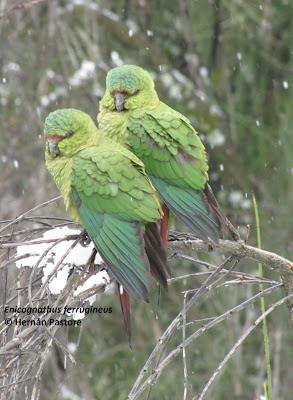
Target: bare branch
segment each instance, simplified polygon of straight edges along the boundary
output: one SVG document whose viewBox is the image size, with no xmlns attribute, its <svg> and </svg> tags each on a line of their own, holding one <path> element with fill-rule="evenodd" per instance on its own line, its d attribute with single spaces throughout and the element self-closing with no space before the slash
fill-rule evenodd
<svg viewBox="0 0 293 400">
<path fill-rule="evenodd" d="M 215 379 L 222 370 L 225 365 L 237 349 L 243 342 L 251 332 L 255 329 L 257 325 L 263 321 L 263 319 L 278 307 L 293 297 L 293 293 L 283 298 L 268 308 L 263 314 L 259 316 L 251 326 L 244 332 L 231 349 L 226 356 L 215 370 L 213 374 L 205 386 L 200 395 L 195 396 L 192 400 L 203 400 L 203 398 L 206 393 Z"/>
<path fill-rule="evenodd" d="M 5 17 L 11 12 L 15 10 L 26 9 L 28 9 L 36 5 L 45 1 L 47 0 L 34 0 L 29 3 L 25 3 L 21 1 L 13 5 L 1 14 L 0 15 L 0 19 L 4 18 Z"/>
<path fill-rule="evenodd" d="M 208 253 L 216 252 L 222 254 L 238 257 L 240 259 L 246 259 L 255 261 L 262 264 L 265 267 L 279 272 L 283 282 L 286 293 L 289 295 L 293 293 L 293 262 L 277 254 L 253 247 L 248 245 L 243 241 L 235 241 L 221 240 L 212 247 L 200 240 L 194 239 L 192 235 L 188 234 L 175 235 L 175 241 L 168 241 L 168 253 L 171 257 L 178 252 L 183 253 L 205 252 Z M 291 298 L 287 302 L 288 309 L 290 313 L 292 324 L 293 322 L 293 299 Z"/>
<path fill-rule="evenodd" d="M 184 253 L 189 252 L 187 253 L 201 252 L 212 253 L 214 252 L 227 255 L 231 255 L 259 262 L 268 268 L 278 271 L 280 273 L 293 273 L 293 262 L 282 257 L 274 253 L 270 252 L 247 245 L 244 241 L 237 241 L 239 242 L 224 240 L 220 240 L 218 244 L 214 244 L 213 248 L 209 245 L 200 240 L 191 240 L 186 238 L 191 236 L 187 233 L 185 239 L 182 234 L 179 240 L 171 241 L 168 242 L 168 253 L 170 257 L 175 253 L 179 252 Z"/>
</svg>

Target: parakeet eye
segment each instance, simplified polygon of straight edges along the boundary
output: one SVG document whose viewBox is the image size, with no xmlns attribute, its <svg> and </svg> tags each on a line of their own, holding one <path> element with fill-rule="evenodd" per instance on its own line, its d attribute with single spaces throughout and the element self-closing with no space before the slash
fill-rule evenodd
<svg viewBox="0 0 293 400">
<path fill-rule="evenodd" d="M 132 94 L 134 95 L 138 95 L 140 91 L 141 90 L 137 90 Z"/>
<path fill-rule="evenodd" d="M 73 136 L 74 132 L 75 131 L 70 130 L 72 131 L 67 132 L 66 137 L 67 138 L 69 138 Z"/>
</svg>

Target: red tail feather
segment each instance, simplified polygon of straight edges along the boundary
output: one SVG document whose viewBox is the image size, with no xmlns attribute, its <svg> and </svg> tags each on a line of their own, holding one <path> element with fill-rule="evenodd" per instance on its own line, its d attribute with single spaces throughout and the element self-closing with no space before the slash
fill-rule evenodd
<svg viewBox="0 0 293 400">
<path fill-rule="evenodd" d="M 160 232 L 163 244 L 166 248 L 167 244 L 168 238 L 168 231 L 169 215 L 169 211 L 168 207 L 164 204 L 162 208 L 164 214 L 162 219 L 161 220 L 161 227 Z"/>
<path fill-rule="evenodd" d="M 130 348 L 131 346 L 131 327 L 130 308 L 130 299 L 129 295 L 126 291 L 121 284 L 118 283 L 118 288 L 119 292 L 120 302 L 122 312 L 125 326 L 126 332 L 129 342 Z"/>
</svg>

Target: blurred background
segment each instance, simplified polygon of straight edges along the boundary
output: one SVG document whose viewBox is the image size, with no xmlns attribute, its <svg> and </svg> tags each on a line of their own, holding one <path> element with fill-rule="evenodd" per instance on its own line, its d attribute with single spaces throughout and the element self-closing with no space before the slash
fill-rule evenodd
<svg viewBox="0 0 293 400">
<path fill-rule="evenodd" d="M 160 99 L 187 116 L 198 131 L 206 147 L 210 166 L 210 184 L 230 220 L 245 236 L 247 223 L 251 225 L 248 244 L 257 245 L 251 193 L 255 193 L 259 207 L 263 248 L 291 259 L 293 250 L 293 137 L 292 133 L 293 119 L 293 0 L 246 2 L 242 0 L 99 0 L 46 0 L 28 9 L 18 9 L 5 13 L 16 1 L 0 0 L 0 62 L 0 220 L 10 219 L 59 194 L 44 164 L 44 139 L 42 133 L 44 119 L 50 111 L 65 107 L 77 108 L 87 112 L 96 120 L 100 100 L 105 88 L 105 75 L 111 68 L 124 64 L 136 64 L 148 70 L 153 76 Z M 163 330 L 181 309 L 183 298 L 181 291 L 199 286 L 195 279 L 173 285 L 162 297 L 157 320 L 157 296 L 155 292 L 150 306 L 141 303 L 133 305 L 133 350 L 129 350 L 116 293 L 100 296 L 99 301 L 104 307 L 114 306 L 113 314 L 88 315 L 84 322 L 77 358 L 78 364 L 68 373 L 58 352 L 52 352 L 43 380 L 42 399 L 125 399 L 143 363 Z M 249 400 L 260 398 L 265 371 L 262 331 L 261 326 L 240 348 L 226 367 L 207 399 Z M 190 393 L 197 393 L 251 319 L 259 315 L 259 308 L 252 308 L 210 331 L 192 346 L 188 360 Z M 292 399 L 292 368 L 293 344 L 289 313 L 284 306 L 270 316 L 268 321 L 271 344 L 275 399 Z M 257 292 L 258 287 L 245 286 L 226 288 L 214 292 L 194 309 L 194 318 L 203 318 L 218 313 Z M 180 399 L 183 391 L 182 359 L 178 358 L 162 375 L 149 398 L 158 399 Z M 201 270 L 197 265 L 178 261 L 173 271 L 174 276 Z M 242 272 L 257 272 L 257 264 L 242 262 L 238 267 Z M 50 215 L 66 215 L 60 202 L 50 208 Z M 78 335 L 77 328 L 69 331 L 69 341 L 75 343 Z M 265 276 L 279 280 L 278 274 L 265 270 Z M 216 263 L 222 258 L 202 256 Z M 187 229 L 177 224 L 175 228 L 182 231 Z M 56 393 L 63 380 L 64 386 Z"/>
</svg>

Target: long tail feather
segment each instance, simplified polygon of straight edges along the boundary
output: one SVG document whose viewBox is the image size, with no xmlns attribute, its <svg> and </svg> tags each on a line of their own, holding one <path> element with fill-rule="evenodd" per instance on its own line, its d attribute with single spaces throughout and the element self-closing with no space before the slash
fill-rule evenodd
<svg viewBox="0 0 293 400">
<path fill-rule="evenodd" d="M 144 237 L 145 241 L 145 248 L 150 264 L 150 269 L 151 273 L 160 284 L 162 286 L 167 289 L 167 280 L 171 275 L 171 271 L 167 261 L 166 249 L 163 243 L 156 223 L 149 223 L 146 224 Z"/>
<path fill-rule="evenodd" d="M 169 211 L 168 207 L 164 204 L 162 208 L 164 214 L 162 219 L 161 220 L 161 236 L 164 247 L 168 246 L 167 245 L 169 229 L 168 230 L 169 218 Z"/>
<path fill-rule="evenodd" d="M 130 306 L 130 297 L 129 295 L 123 287 L 123 286 L 118 283 L 117 282 L 118 286 L 119 294 L 121 309 L 124 321 L 126 332 L 130 347 L 132 347 L 131 344 L 131 327 Z"/>
</svg>

